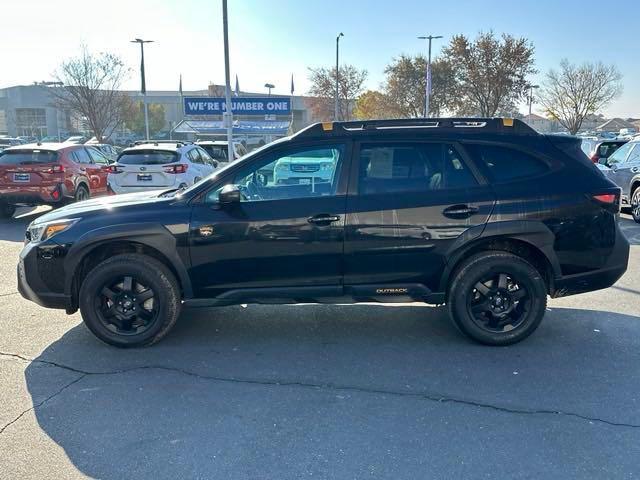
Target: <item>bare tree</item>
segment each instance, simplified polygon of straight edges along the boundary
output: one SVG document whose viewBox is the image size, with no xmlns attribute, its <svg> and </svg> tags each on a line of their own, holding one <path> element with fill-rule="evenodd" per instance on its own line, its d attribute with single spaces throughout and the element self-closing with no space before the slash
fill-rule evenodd
<svg viewBox="0 0 640 480">
<path fill-rule="evenodd" d="M 127 96 L 119 90 L 130 71 L 119 57 L 110 53 L 91 54 L 86 47 L 82 45 L 80 56 L 64 61 L 55 75 L 56 80 L 63 83 L 64 87 L 50 90 L 55 106 L 63 110 L 67 110 L 77 115 L 85 118 L 92 132 L 99 141 L 109 137 L 122 123 L 124 114 L 127 108 Z"/>
<path fill-rule="evenodd" d="M 336 72 L 335 67 L 331 69 L 321 67 L 319 68 L 309 68 L 310 74 L 311 87 L 308 93 L 312 98 L 307 100 L 307 105 L 311 110 L 313 118 L 317 120 L 328 120 L 333 119 Z M 351 118 L 355 102 L 363 91 L 365 81 L 368 74 L 366 70 L 361 70 L 351 65 L 344 65 L 339 68 L 339 120 L 347 120 Z"/>
<path fill-rule="evenodd" d="M 516 38 L 507 34 L 497 37 L 491 31 L 487 33 L 480 33 L 476 39 L 471 41 L 463 35 L 454 36 L 439 58 L 447 63 L 455 78 L 454 95 L 457 113 L 465 115 L 477 115 L 489 117 L 505 112 L 513 111 L 516 103 L 525 96 L 528 83 L 527 77 L 537 72 L 534 68 L 534 48 L 526 38 Z"/>
<path fill-rule="evenodd" d="M 615 66 L 598 63 L 585 63 L 581 65 L 574 65 L 566 59 L 561 61 L 559 72 L 553 69 L 548 72 L 539 96 L 541 103 L 549 116 L 556 120 L 572 134 L 576 134 L 580 129 L 585 118 L 603 108 L 622 93 L 621 75 Z"/>
</svg>

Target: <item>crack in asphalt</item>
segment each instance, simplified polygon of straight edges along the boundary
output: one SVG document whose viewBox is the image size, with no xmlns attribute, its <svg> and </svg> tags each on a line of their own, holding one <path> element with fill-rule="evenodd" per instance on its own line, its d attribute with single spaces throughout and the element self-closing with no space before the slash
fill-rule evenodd
<svg viewBox="0 0 640 480">
<path fill-rule="evenodd" d="M 82 375 L 66 384 L 56 392 L 54 393 L 37 404 L 30 407 L 22 412 L 16 417 L 12 420 L 0 428 L 0 434 L 3 434 L 6 429 L 13 424 L 19 420 L 27 413 L 43 405 L 55 397 L 61 394 L 65 390 L 74 384 L 78 382 L 88 375 Z"/>
<path fill-rule="evenodd" d="M 110 371 L 91 371 L 83 370 L 59 363 L 53 361 L 29 358 L 19 354 L 0 352 L 0 356 L 9 357 L 31 363 L 39 363 L 67 370 L 82 375 L 68 384 L 67 384 L 58 391 L 38 404 L 31 407 L 0 429 L 0 435 L 9 426 L 21 418 L 24 414 L 41 406 L 87 376 L 95 376 L 118 375 L 140 370 L 158 370 L 174 372 L 201 379 L 230 383 L 266 386 L 284 386 L 365 393 L 417 398 L 439 403 L 450 403 L 520 415 L 554 415 L 571 417 L 592 422 L 596 422 L 616 427 L 640 428 L 640 424 L 617 422 L 575 413 L 558 410 L 540 409 L 523 409 L 507 407 L 494 404 L 428 392 L 412 392 L 375 388 L 371 388 L 325 383 L 317 383 L 293 381 L 212 376 L 195 373 L 181 368 L 158 365 L 146 365 Z"/>
</svg>

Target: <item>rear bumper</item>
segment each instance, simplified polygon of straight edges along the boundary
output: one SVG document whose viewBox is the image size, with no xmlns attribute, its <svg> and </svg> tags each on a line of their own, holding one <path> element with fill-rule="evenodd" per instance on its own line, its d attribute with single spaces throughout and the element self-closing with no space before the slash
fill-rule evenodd
<svg viewBox="0 0 640 480">
<path fill-rule="evenodd" d="M 622 232 L 617 227 L 616 241 L 614 249 L 610 256 L 606 267 L 600 269 L 578 274 L 568 275 L 555 279 L 551 296 L 555 298 L 608 288 L 615 284 L 624 274 L 627 270 L 630 250 L 630 246 L 628 241 Z"/>
<path fill-rule="evenodd" d="M 66 197 L 71 196 L 63 183 L 44 186 L 26 186 L 0 185 L 0 201 L 12 204 L 38 205 L 41 204 L 55 204 L 60 202 Z"/>
<path fill-rule="evenodd" d="M 176 182 L 175 184 L 166 186 L 159 186 L 155 185 L 151 186 L 120 186 L 116 184 L 110 183 L 109 188 L 116 194 L 121 194 L 143 192 L 158 190 L 166 190 L 176 188 L 180 185 L 180 182 Z"/>
</svg>

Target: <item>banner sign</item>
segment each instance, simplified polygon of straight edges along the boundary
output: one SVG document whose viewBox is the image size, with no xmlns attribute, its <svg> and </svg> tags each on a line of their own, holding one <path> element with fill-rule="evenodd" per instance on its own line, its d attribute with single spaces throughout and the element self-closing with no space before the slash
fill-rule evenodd
<svg viewBox="0 0 640 480">
<path fill-rule="evenodd" d="M 240 115 L 289 115 L 291 112 L 291 102 L 289 97 L 234 97 L 231 101 L 231 109 L 233 114 Z M 184 97 L 184 111 L 185 115 L 222 115 L 226 110 L 226 105 L 225 98 L 211 97 Z"/>
</svg>

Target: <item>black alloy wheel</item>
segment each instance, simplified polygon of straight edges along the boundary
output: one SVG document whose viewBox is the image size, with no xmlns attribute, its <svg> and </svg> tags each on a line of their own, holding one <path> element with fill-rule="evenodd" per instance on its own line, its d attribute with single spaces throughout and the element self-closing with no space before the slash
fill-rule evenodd
<svg viewBox="0 0 640 480">
<path fill-rule="evenodd" d="M 530 309 L 531 299 L 526 287 L 512 276 L 506 273 L 491 274 L 483 278 L 472 287 L 472 291 L 468 297 L 468 306 L 471 317 L 479 327 L 490 332 L 499 333 L 515 329 L 521 325 Z"/>
<path fill-rule="evenodd" d="M 158 319 L 158 310 L 154 290 L 140 282 L 134 276 L 129 275 L 109 280 L 101 290 L 100 295 L 96 297 L 96 313 L 103 325 L 108 329 L 120 335 L 135 335 L 143 333 L 150 329 Z"/>
</svg>

